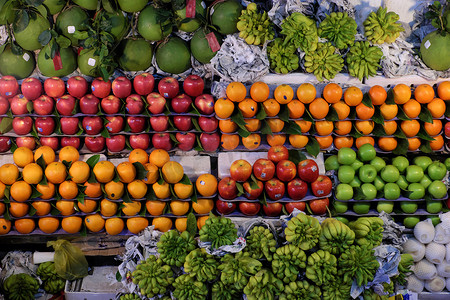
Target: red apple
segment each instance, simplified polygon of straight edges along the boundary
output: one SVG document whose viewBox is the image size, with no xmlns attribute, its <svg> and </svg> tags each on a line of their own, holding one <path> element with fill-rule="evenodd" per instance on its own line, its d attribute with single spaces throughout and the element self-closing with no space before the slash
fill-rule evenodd
<svg viewBox="0 0 450 300">
<path fill-rule="evenodd" d="M 323 175 L 319 175 L 317 179 L 313 182 L 311 184 L 312 193 L 317 197 L 324 197 L 331 193 L 332 187 L 332 183 L 331 179 L 327 176 Z"/>
<path fill-rule="evenodd" d="M 176 138 L 179 143 L 177 145 L 178 149 L 184 151 L 188 151 L 192 150 L 196 141 L 196 136 L 194 133 L 190 132 L 186 133 L 187 132 L 182 133 L 178 132 L 177 134 L 176 132 Z"/>
<path fill-rule="evenodd" d="M 80 138 L 78 137 L 62 137 L 61 140 L 61 148 L 68 146 L 71 146 L 77 149 L 79 149 L 81 144 Z M 86 138 L 91 138 L 89 137 L 88 137 Z"/>
<path fill-rule="evenodd" d="M 273 178 L 274 177 L 276 168 L 274 163 L 270 160 L 261 158 L 257 160 L 256 160 L 254 164 L 253 165 L 253 173 L 257 179 L 263 181 L 267 181 Z"/>
<path fill-rule="evenodd" d="M 8 76 L 4 76 L 0 77 L 0 96 L 2 96 L 8 99 L 9 98 L 13 97 L 18 93 L 19 89 L 19 85 L 17 81 L 13 76 L 7 75 Z"/>
<path fill-rule="evenodd" d="M 177 80 L 175 78 L 171 77 L 166 77 L 162 79 L 161 79 L 158 84 L 158 91 L 163 97 L 168 98 L 174 98 L 179 92 L 179 84 Z"/>
<path fill-rule="evenodd" d="M 187 77 L 186 78 L 183 83 L 183 89 L 185 93 L 192 97 L 196 97 L 202 94 L 204 89 L 204 82 L 202 78 L 200 76 L 191 74 Z"/>
<path fill-rule="evenodd" d="M 216 151 L 219 147 L 220 143 L 220 138 L 219 133 L 216 132 L 212 133 L 201 133 L 200 138 L 200 142 L 203 149 L 208 152 L 212 152 Z"/>
<path fill-rule="evenodd" d="M 24 115 L 29 113 L 28 106 L 29 101 L 24 95 L 20 94 L 14 96 L 11 100 L 10 106 L 12 114 L 17 115 Z"/>
<path fill-rule="evenodd" d="M 36 146 L 36 142 L 34 138 L 32 137 L 19 137 L 15 140 L 17 147 L 26 147 L 30 149 L 30 150 L 34 150 Z"/>
<path fill-rule="evenodd" d="M 172 110 L 176 113 L 187 113 L 189 110 L 192 104 L 192 100 L 188 95 L 184 94 L 179 94 L 181 95 L 178 95 L 171 100 L 171 104 Z"/>
<path fill-rule="evenodd" d="M 42 95 L 33 101 L 33 108 L 35 113 L 39 115 L 50 115 L 53 113 L 55 104 L 53 98 L 50 97 L 46 95 Z"/>
<path fill-rule="evenodd" d="M 256 202 L 240 202 L 239 205 L 239 210 L 245 215 L 249 216 L 253 216 L 257 214 L 260 210 L 261 206 L 260 203 Z"/>
<path fill-rule="evenodd" d="M 214 111 L 214 99 L 212 95 L 207 94 L 203 94 L 195 98 L 195 102 L 194 102 L 196 107 L 202 114 L 209 115 L 213 113 Z"/>
<path fill-rule="evenodd" d="M 44 90 L 47 95 L 53 98 L 57 98 L 63 96 L 65 91 L 65 84 L 63 80 L 61 78 L 57 77 L 49 77 L 51 78 L 47 78 L 44 82 Z"/>
<path fill-rule="evenodd" d="M 92 94 L 90 94 L 83 96 L 80 100 L 79 105 L 80 109 L 83 114 L 90 114 L 94 115 L 98 113 L 99 111 L 99 106 L 100 100 Z"/>
<path fill-rule="evenodd" d="M 150 113 L 155 114 L 160 114 L 165 110 L 166 100 L 163 96 L 156 92 L 151 92 L 147 97 L 148 109 Z"/>
<path fill-rule="evenodd" d="M 36 78 L 30 77 L 25 79 L 24 79 L 21 85 L 21 92 L 25 97 L 31 101 L 35 100 L 36 99 L 40 96 L 42 95 L 43 89 L 41 81 Z"/>
<path fill-rule="evenodd" d="M 132 94 L 134 95 L 129 95 L 126 99 L 126 111 L 129 112 L 127 113 L 132 115 L 136 114 L 140 114 L 143 112 L 144 108 L 144 103 L 141 98 L 141 96 L 137 94 Z"/>
<path fill-rule="evenodd" d="M 91 84 L 91 90 L 93 95 L 99 98 L 104 98 L 110 95 L 111 89 L 111 81 L 109 80 L 105 82 L 101 77 L 97 77 L 99 78 L 94 79 L 92 83 Z"/>
<path fill-rule="evenodd" d="M 105 138 L 101 136 L 96 136 L 98 137 L 85 137 L 84 143 L 88 150 L 92 152 L 100 152 L 104 150 L 106 142 L 106 140 Z"/>
<path fill-rule="evenodd" d="M 202 131 L 207 132 L 212 132 L 216 130 L 218 126 L 218 120 L 214 117 L 208 117 L 200 116 L 198 120 L 198 123 Z"/>
<path fill-rule="evenodd" d="M 80 130 L 79 125 L 79 119 L 76 117 L 62 117 L 61 119 L 60 117 L 61 130 L 63 134 L 70 135 L 74 135 Z"/>
<path fill-rule="evenodd" d="M 132 84 L 130 80 L 123 76 L 118 76 L 112 83 L 112 90 L 114 95 L 119 98 L 124 98 L 128 97 L 131 93 L 132 89 Z"/>
<path fill-rule="evenodd" d="M 155 82 L 153 75 L 152 75 L 148 73 L 143 73 L 141 74 L 136 76 L 133 80 L 133 86 L 136 93 L 140 95 L 147 95 L 149 94 L 153 91 Z"/>
<path fill-rule="evenodd" d="M 305 181 L 310 183 L 315 181 L 318 178 L 319 174 L 319 169 L 317 164 L 314 160 L 310 159 L 308 159 L 301 161 L 298 165 L 298 174 L 300 178 L 301 179 Z"/>
<path fill-rule="evenodd" d="M 72 116 L 75 112 L 76 101 L 75 98 L 70 95 L 65 95 L 56 99 L 56 108 L 59 114 L 65 116 Z"/>
<path fill-rule="evenodd" d="M 279 203 L 267 203 L 267 205 L 263 205 L 263 210 L 266 216 L 273 217 L 279 216 L 281 213 L 283 206 L 283 204 Z"/>
<path fill-rule="evenodd" d="M 148 118 L 136 116 L 138 117 L 129 116 L 128 118 L 127 116 L 127 122 L 131 132 L 134 133 L 138 133 L 144 131 L 147 125 L 147 119 Z"/>
<path fill-rule="evenodd" d="M 91 135 L 96 135 L 100 133 L 102 131 L 103 127 L 103 120 L 98 116 L 87 116 L 83 118 L 82 122 L 82 126 L 86 134 Z"/>
<path fill-rule="evenodd" d="M 35 119 L 35 126 L 37 131 L 39 135 L 50 135 L 54 132 L 56 125 L 55 120 L 51 117 L 39 117 Z"/>
<path fill-rule="evenodd" d="M 445 132 L 445 136 L 448 138 L 450 138 L 450 122 L 447 122 L 445 125 L 444 130 Z"/>
<path fill-rule="evenodd" d="M 113 152 L 118 152 L 122 151 L 125 147 L 126 143 L 126 140 L 124 135 L 115 135 L 109 138 L 106 138 L 106 144 L 108 151 Z"/>
<path fill-rule="evenodd" d="M 122 116 L 107 116 L 106 119 L 109 122 L 106 124 L 106 128 L 110 134 L 114 134 L 118 133 L 123 130 L 124 125 L 124 121 Z"/>
<path fill-rule="evenodd" d="M 154 117 L 150 117 L 150 123 L 153 131 L 159 132 L 163 132 L 167 130 L 169 125 L 169 117 L 167 116 L 152 116 Z"/>
<path fill-rule="evenodd" d="M 70 77 L 67 81 L 67 90 L 70 95 L 76 98 L 80 98 L 87 94 L 88 86 L 87 80 L 80 76 L 72 76 L 74 77 Z"/>
<path fill-rule="evenodd" d="M 266 182 L 265 183 L 265 191 L 268 197 L 273 200 L 278 200 L 284 197 L 285 191 L 285 184 L 281 181 L 275 178 L 274 178 Z"/>
<path fill-rule="evenodd" d="M 288 160 L 289 158 L 289 154 L 288 150 L 285 146 L 281 145 L 277 145 L 270 148 L 268 152 L 268 159 L 275 163 L 277 163 L 282 160 Z"/>
<path fill-rule="evenodd" d="M 113 95 L 108 95 L 110 96 L 104 97 L 101 101 L 101 107 L 105 114 L 115 114 L 119 112 L 121 105 L 121 100 L 117 97 Z"/>
<path fill-rule="evenodd" d="M 13 121 L 12 122 L 12 126 L 15 133 L 19 135 L 24 135 L 29 134 L 32 128 L 33 124 L 33 120 L 28 116 L 24 117 L 14 117 Z"/>
<path fill-rule="evenodd" d="M 252 200 L 258 199 L 261 195 L 262 194 L 264 189 L 264 185 L 262 181 L 252 182 L 247 181 L 243 184 L 243 188 L 245 192 L 244 195 L 247 199 Z M 253 185 L 256 185 L 254 188 Z M 256 187 L 257 185 L 257 189 Z"/>
<path fill-rule="evenodd" d="M 312 212 L 317 215 L 321 215 L 326 213 L 327 212 L 327 208 L 329 205 L 329 200 L 328 198 L 324 198 L 324 199 L 313 200 L 309 201 L 309 205 L 311 209 Z"/>
<path fill-rule="evenodd" d="M 276 172 L 277 178 L 284 182 L 288 182 L 294 179 L 297 173 L 297 166 L 292 161 L 288 160 L 283 160 L 279 162 L 278 161 L 276 168 Z"/>
<path fill-rule="evenodd" d="M 0 136 L 0 153 L 3 153 L 10 150 L 12 144 L 11 139 L 10 137 L 2 136 Z"/>
<path fill-rule="evenodd" d="M 9 109 L 10 105 L 10 103 L 5 97 L 1 97 L 0 95 L 0 115 L 3 115 L 7 113 Z"/>
<path fill-rule="evenodd" d="M 236 185 L 236 181 L 230 177 L 224 177 L 226 178 L 221 179 L 218 184 L 218 191 L 220 196 L 224 199 L 231 200 L 237 197 L 238 193 L 238 190 Z"/>
<path fill-rule="evenodd" d="M 299 200 L 303 199 L 306 195 L 308 190 L 308 184 L 304 181 L 300 179 L 296 178 L 292 180 L 287 184 L 287 192 L 290 198 L 294 200 Z"/>
<path fill-rule="evenodd" d="M 170 151 L 172 148 L 172 142 L 169 133 L 157 133 L 152 136 L 152 143 L 155 149 L 163 149 L 167 151 Z"/>
<path fill-rule="evenodd" d="M 55 151 L 59 149 L 59 141 L 57 137 L 41 137 L 39 141 L 41 146 L 48 146 L 52 148 Z"/>
<path fill-rule="evenodd" d="M 220 200 L 216 200 L 216 208 L 217 212 L 223 215 L 226 215 L 231 213 L 235 211 L 236 207 L 236 204 L 233 202 L 228 202 Z"/>
<path fill-rule="evenodd" d="M 290 214 L 291 214 L 294 209 L 297 209 L 301 211 L 305 211 L 306 207 L 306 202 L 290 202 L 285 204 L 286 211 Z"/>
<path fill-rule="evenodd" d="M 137 135 L 131 135 L 129 138 L 129 143 L 132 149 L 141 149 L 146 150 L 149 148 L 150 144 L 150 138 L 148 134 L 139 134 Z"/>
<path fill-rule="evenodd" d="M 230 174 L 231 178 L 232 178 L 238 182 L 243 182 L 247 181 L 250 177 L 252 173 L 252 168 L 251 164 L 247 161 L 243 159 L 240 159 L 233 162 L 230 167 Z"/>
<path fill-rule="evenodd" d="M 188 131 L 192 129 L 192 117 L 190 116 L 185 116 L 179 115 L 181 116 L 174 116 L 173 119 L 174 126 L 179 130 L 182 131 Z"/>
</svg>

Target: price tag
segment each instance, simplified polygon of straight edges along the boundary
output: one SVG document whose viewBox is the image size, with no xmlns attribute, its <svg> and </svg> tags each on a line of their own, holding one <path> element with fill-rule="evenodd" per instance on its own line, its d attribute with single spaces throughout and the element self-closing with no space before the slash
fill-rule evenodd
<svg viewBox="0 0 450 300">
<path fill-rule="evenodd" d="M 196 10 L 196 0 L 187 0 L 186 3 L 186 18 L 195 18 L 196 13 L 195 8 Z"/>
<path fill-rule="evenodd" d="M 53 63 L 55 71 L 62 69 L 63 67 L 61 58 L 60 53 L 58 50 L 55 54 L 55 55 L 53 59 Z"/>
<path fill-rule="evenodd" d="M 219 50 L 220 50 L 220 45 L 214 33 L 213 32 L 209 32 L 211 33 L 206 34 L 206 38 L 208 42 L 209 46 L 211 50 L 211 51 L 215 52 Z"/>
</svg>

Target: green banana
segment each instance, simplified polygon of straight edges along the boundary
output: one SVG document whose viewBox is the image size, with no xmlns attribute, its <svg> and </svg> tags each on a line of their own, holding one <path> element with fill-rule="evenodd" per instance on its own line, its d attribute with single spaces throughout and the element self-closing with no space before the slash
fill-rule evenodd
<svg viewBox="0 0 450 300">
<path fill-rule="evenodd" d="M 205 224 L 201 229 L 199 233 L 201 242 L 211 242 L 213 248 L 218 248 L 225 245 L 229 245 L 233 243 L 237 238 L 237 230 L 234 225 L 229 218 L 215 216 L 211 214 L 209 218 L 206 220 Z"/>
<path fill-rule="evenodd" d="M 297 246 L 304 251 L 309 250 L 314 247 L 317 243 L 321 232 L 321 227 L 319 221 L 315 218 L 302 213 L 301 213 L 294 217 L 288 221 L 287 226 L 285 229 L 286 241 L 292 244 Z"/>
<path fill-rule="evenodd" d="M 239 31 L 239 36 L 245 40 L 247 44 L 254 45 L 260 45 L 264 44 L 268 40 L 272 40 L 274 37 L 273 23 L 269 18 L 267 12 L 258 13 L 257 9 L 257 5 L 254 3 L 250 3 L 245 10 L 241 10 L 241 15 L 238 22 L 236 26 Z"/>
<path fill-rule="evenodd" d="M 328 42 L 329 43 L 318 43 L 316 50 L 306 53 L 304 60 L 305 60 L 304 65 L 306 72 L 311 73 L 315 75 L 317 79 L 321 81 L 325 79 L 330 80 L 334 78 L 343 68 L 343 58 L 337 53 L 335 53 L 335 48 L 332 44 Z"/>
<path fill-rule="evenodd" d="M 287 244 L 277 249 L 273 256 L 272 266 L 272 270 L 275 275 L 285 283 L 296 281 L 297 277 L 300 272 L 300 269 L 304 269 L 306 266 L 306 256 L 305 252 L 298 247 L 291 244 Z"/>
<path fill-rule="evenodd" d="M 361 41 L 355 43 L 349 50 L 347 54 L 347 62 L 349 73 L 352 76 L 356 77 L 361 81 L 365 78 L 376 75 L 377 70 L 380 66 L 379 63 L 383 55 L 383 54 L 380 48 L 376 46 L 370 46 L 369 41 Z"/>
<path fill-rule="evenodd" d="M 174 287 L 173 294 L 174 297 L 179 300 L 201 300 L 205 299 L 209 292 L 208 287 L 205 283 L 194 280 L 196 279 L 187 274 L 183 274 L 175 279 L 173 286 Z"/>
<path fill-rule="evenodd" d="M 250 254 L 251 258 L 260 259 L 265 258 L 271 262 L 273 253 L 276 251 L 276 241 L 274 236 L 271 231 L 267 228 L 262 226 L 254 226 L 249 232 L 249 234 L 246 238 L 247 244 L 243 251 Z"/>
<path fill-rule="evenodd" d="M 237 299 L 241 296 L 241 292 L 238 290 L 232 285 L 226 285 L 221 281 L 216 281 L 212 286 L 211 290 L 212 292 L 212 299 L 219 300 L 232 300 Z"/>
<path fill-rule="evenodd" d="M 343 277 L 336 276 L 335 280 L 329 282 L 325 285 L 322 286 L 323 298 L 325 300 L 342 300 L 351 299 L 350 294 L 352 282 L 350 281 L 344 281 Z"/>
<path fill-rule="evenodd" d="M 119 300 L 139 300 L 142 299 L 138 296 L 140 295 L 135 294 L 127 294 L 120 296 Z"/>
<path fill-rule="evenodd" d="M 186 231 L 180 234 L 175 230 L 170 230 L 162 235 L 159 242 L 157 244 L 158 249 L 157 250 L 163 262 L 171 266 L 175 266 L 179 267 L 183 266 L 186 257 L 188 253 L 197 248 L 197 244 L 194 238 Z"/>
<path fill-rule="evenodd" d="M 322 229 L 319 238 L 319 245 L 321 249 L 328 251 L 332 254 L 336 255 L 342 253 L 352 245 L 354 241 L 355 237 L 355 233 L 346 225 L 340 221 L 333 218 L 328 218 L 323 221 L 321 225 Z"/>
<path fill-rule="evenodd" d="M 327 251 L 319 250 L 313 253 L 308 257 L 307 262 L 306 273 L 306 277 L 319 286 L 323 285 L 324 283 L 328 283 L 329 280 L 334 280 L 337 274 L 337 260 L 335 256 L 331 254 Z"/>
<path fill-rule="evenodd" d="M 240 252 L 234 255 L 228 254 L 221 258 L 221 263 L 218 267 L 221 273 L 220 278 L 223 284 L 229 286 L 233 286 L 237 291 L 242 291 L 247 284 L 249 277 L 256 274 L 262 267 L 262 263 L 255 259 L 250 257 L 250 254 L 245 252 Z"/>
<path fill-rule="evenodd" d="M 173 274 L 172 270 L 169 265 L 165 265 L 161 258 L 157 259 L 156 256 L 151 255 L 146 261 L 141 261 L 141 263 L 137 265 L 136 270 L 132 272 L 132 277 L 133 283 L 137 284 L 141 290 L 141 294 L 150 298 L 160 294 L 166 293 L 167 289 L 174 281 Z"/>
<path fill-rule="evenodd" d="M 313 20 L 298 12 L 293 12 L 290 16 L 283 20 L 281 27 L 282 29 L 280 33 L 286 36 L 285 38 L 284 45 L 292 44 L 295 48 L 299 48 L 303 51 L 308 53 L 308 52 L 316 50 L 318 42 L 318 36 L 316 24 Z"/>
<path fill-rule="evenodd" d="M 38 291 L 39 287 L 39 283 L 37 279 L 28 274 L 22 273 L 14 274 L 8 277 L 3 283 L 4 292 L 8 299 L 21 299 L 28 300 L 35 299 L 35 295 Z"/>
<path fill-rule="evenodd" d="M 362 246 L 352 245 L 348 250 L 341 254 L 338 260 L 339 272 L 345 282 L 349 281 L 353 281 L 355 279 L 358 286 L 363 286 L 367 284 L 371 280 L 372 280 L 376 272 L 380 266 L 379 263 L 374 255 L 374 252 L 370 246 Z"/>
<path fill-rule="evenodd" d="M 191 277 L 195 277 L 197 281 L 203 282 L 212 281 L 217 277 L 219 271 L 218 268 L 219 263 L 216 260 L 212 255 L 206 253 L 206 251 L 203 247 L 202 249 L 196 249 L 190 252 L 186 257 L 184 265 L 184 271 L 190 275 Z"/>
<path fill-rule="evenodd" d="M 280 280 L 270 271 L 266 269 L 262 269 L 257 273 L 254 276 L 250 277 L 248 284 L 244 287 L 244 293 L 247 297 L 248 300 L 252 300 L 263 299 L 268 300 L 275 299 L 275 297 L 280 295 L 284 291 L 284 286 L 281 280 Z"/>
<path fill-rule="evenodd" d="M 346 12 L 333 12 L 325 18 L 320 24 L 318 29 L 318 33 L 320 37 L 325 38 L 331 42 L 339 49 L 345 49 L 349 46 L 353 45 L 356 33 L 357 33 L 357 25 L 356 21 L 352 18 L 350 18 Z"/>
<path fill-rule="evenodd" d="M 400 34 L 404 29 L 401 24 L 397 22 L 399 19 L 399 15 L 394 12 L 387 12 L 387 8 L 380 7 L 376 12 L 371 12 L 363 23 L 365 30 L 365 35 L 369 41 L 375 44 L 392 43 L 398 38 Z"/>
<path fill-rule="evenodd" d="M 274 72 L 278 73 L 285 74 L 298 69 L 299 67 L 299 55 L 296 53 L 297 49 L 293 44 L 286 44 L 281 38 L 277 38 L 268 45 L 267 50 L 267 55 L 270 63 L 270 67 Z"/>
</svg>

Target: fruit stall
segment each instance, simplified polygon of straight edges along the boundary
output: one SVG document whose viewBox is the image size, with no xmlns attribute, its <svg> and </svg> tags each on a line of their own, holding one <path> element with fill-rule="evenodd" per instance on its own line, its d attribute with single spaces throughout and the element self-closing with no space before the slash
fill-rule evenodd
<svg viewBox="0 0 450 300">
<path fill-rule="evenodd" d="M 450 1 L 312 0 L 293 1 L 186 0 L 0 0 L 0 299 L 117 299 L 286 299 L 448 299 L 450 295 L 450 57 Z"/>
</svg>

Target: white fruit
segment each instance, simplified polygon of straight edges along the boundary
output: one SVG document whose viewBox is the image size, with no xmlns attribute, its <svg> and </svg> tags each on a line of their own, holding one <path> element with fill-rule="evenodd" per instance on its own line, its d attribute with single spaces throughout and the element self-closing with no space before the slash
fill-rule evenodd
<svg viewBox="0 0 450 300">
<path fill-rule="evenodd" d="M 411 275 L 406 278 L 407 284 L 407 289 L 411 291 L 416 293 L 420 293 L 423 291 L 424 287 L 424 282 L 416 277 L 415 275 Z"/>
<path fill-rule="evenodd" d="M 435 229 L 432 223 L 431 219 L 428 219 L 424 221 L 418 222 L 414 228 L 414 235 L 416 239 L 420 242 L 424 244 L 428 244 L 429 243 L 434 239 L 435 235 Z"/>
<path fill-rule="evenodd" d="M 440 292 L 445 288 L 446 284 L 445 279 L 441 277 L 438 276 L 431 280 L 426 280 L 424 286 L 429 292 L 436 293 Z"/>
<path fill-rule="evenodd" d="M 402 245 L 403 249 L 403 253 L 407 253 L 411 254 L 414 260 L 414 262 L 418 262 L 424 258 L 425 252 L 425 245 L 421 243 L 417 240 L 413 238 L 409 239 Z"/>
<path fill-rule="evenodd" d="M 439 223 L 435 228 L 435 236 L 433 241 L 440 244 L 446 244 L 450 243 L 450 229 L 443 223 Z"/>
<path fill-rule="evenodd" d="M 450 243 L 446 245 L 446 262 L 450 263 Z"/>
<path fill-rule="evenodd" d="M 418 278 L 424 280 L 429 280 L 433 279 L 438 276 L 437 275 L 437 270 L 435 265 L 424 259 L 414 265 L 414 273 L 417 277 Z"/>
<path fill-rule="evenodd" d="M 443 245 L 433 242 L 432 242 L 426 246 L 425 252 L 425 256 L 428 261 L 435 264 L 440 264 L 443 262 L 446 255 L 446 247 Z"/>
<path fill-rule="evenodd" d="M 450 277 L 450 263 L 449 263 L 445 261 L 438 265 L 437 264 L 437 268 L 438 276 L 445 277 Z M 448 286 L 449 287 L 450 289 L 450 286 Z"/>
</svg>

